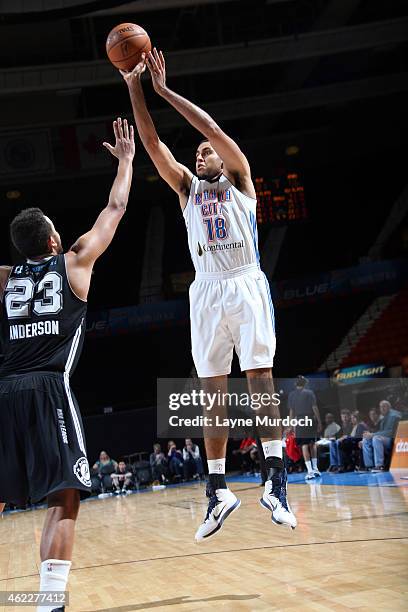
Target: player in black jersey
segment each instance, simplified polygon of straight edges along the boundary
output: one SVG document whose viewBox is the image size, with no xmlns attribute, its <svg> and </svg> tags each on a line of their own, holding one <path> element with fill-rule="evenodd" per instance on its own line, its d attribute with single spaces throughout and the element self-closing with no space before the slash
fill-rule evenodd
<svg viewBox="0 0 408 612">
<path fill-rule="evenodd" d="M 40 546 L 41 562 L 41 591 L 65 591 L 71 561 L 75 522 L 78 513 L 80 497 L 90 495 L 91 484 L 82 423 L 77 403 L 70 389 L 69 379 L 75 367 L 81 350 L 85 327 L 86 303 L 94 263 L 110 244 L 126 209 L 132 178 L 132 163 L 134 155 L 134 129 L 119 118 L 113 124 L 116 144 L 102 143 L 119 161 L 117 175 L 114 181 L 106 208 L 101 212 L 91 230 L 79 238 L 64 255 L 60 237 L 50 219 L 38 208 L 24 209 L 11 223 L 10 230 L 13 243 L 26 260 L 23 264 L 12 267 L 0 266 L 0 299 L 2 303 L 2 330 L 4 349 L 4 361 L 0 370 L 0 513 L 6 502 L 21 504 L 30 498 L 34 503 L 47 496 L 48 508 Z M 56 606 L 41 606 L 41 612 L 51 612 Z"/>
</svg>

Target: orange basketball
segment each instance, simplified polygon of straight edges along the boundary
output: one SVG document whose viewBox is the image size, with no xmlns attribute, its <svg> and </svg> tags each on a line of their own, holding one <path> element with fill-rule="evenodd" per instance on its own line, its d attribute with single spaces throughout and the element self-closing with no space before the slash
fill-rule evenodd
<svg viewBox="0 0 408 612">
<path fill-rule="evenodd" d="M 143 28 L 136 24 L 130 23 L 124 23 L 116 26 L 112 29 L 107 38 L 106 45 L 106 49 L 109 59 L 116 68 L 128 71 L 130 71 L 140 62 L 142 53 L 151 51 L 151 44 L 149 36 Z"/>
</svg>

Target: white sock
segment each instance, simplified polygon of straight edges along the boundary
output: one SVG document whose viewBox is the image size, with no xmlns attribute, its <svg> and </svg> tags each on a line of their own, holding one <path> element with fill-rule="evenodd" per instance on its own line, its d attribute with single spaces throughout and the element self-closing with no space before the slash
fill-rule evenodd
<svg viewBox="0 0 408 612">
<path fill-rule="evenodd" d="M 71 562 L 65 560 L 49 559 L 41 562 L 40 579 L 40 591 L 52 592 L 59 591 L 57 592 L 65 591 L 71 566 Z M 52 612 L 59 605 L 54 603 L 53 605 L 41 605 L 37 607 L 37 612 Z"/>
<path fill-rule="evenodd" d="M 262 446 L 264 454 L 265 459 L 272 457 L 277 457 L 282 459 L 282 440 L 273 440 L 266 442 L 262 442 Z"/>
<path fill-rule="evenodd" d="M 225 474 L 225 464 L 226 460 L 225 458 L 221 458 L 219 459 L 213 459 L 207 460 L 208 466 L 209 474 Z"/>
<path fill-rule="evenodd" d="M 313 470 L 318 470 L 317 459 L 318 458 L 311 458 L 311 461 Z"/>
<path fill-rule="evenodd" d="M 308 473 L 312 473 L 313 472 L 312 465 L 311 461 L 310 460 L 306 460 L 305 462 L 307 469 Z"/>
</svg>

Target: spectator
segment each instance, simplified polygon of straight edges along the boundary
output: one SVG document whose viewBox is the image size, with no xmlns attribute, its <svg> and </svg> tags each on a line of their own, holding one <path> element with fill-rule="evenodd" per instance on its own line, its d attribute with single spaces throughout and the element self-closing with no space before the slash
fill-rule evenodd
<svg viewBox="0 0 408 612">
<path fill-rule="evenodd" d="M 373 433 L 377 431 L 382 417 L 379 413 L 376 407 L 374 407 L 369 410 L 367 422 L 367 431 Z M 360 454 L 360 469 L 366 472 L 366 468 L 364 467 L 363 452 L 362 450 L 363 446 L 363 439 L 358 442 Z"/>
<path fill-rule="evenodd" d="M 170 440 L 168 443 L 168 463 L 170 472 L 174 479 L 181 480 L 183 473 L 183 456 L 181 452 L 177 449 L 174 441 Z"/>
<path fill-rule="evenodd" d="M 318 457 L 320 465 L 325 464 L 328 458 L 330 453 L 330 449 L 331 441 L 335 439 L 341 428 L 335 421 L 333 413 L 327 413 L 325 416 L 325 427 L 322 438 L 316 442 Z"/>
<path fill-rule="evenodd" d="M 130 493 L 130 489 L 134 487 L 135 483 L 134 475 L 131 467 L 127 465 L 124 461 L 119 461 L 118 467 L 116 468 L 115 472 L 111 474 L 112 481 L 115 493 Z"/>
<path fill-rule="evenodd" d="M 293 427 L 289 427 L 284 430 L 283 435 L 283 443 L 282 445 L 285 449 L 285 461 L 288 473 L 297 472 L 303 472 L 302 459 L 302 452 L 296 442 L 295 433 Z"/>
<path fill-rule="evenodd" d="M 240 466 L 242 473 L 254 474 L 256 472 L 255 465 L 258 459 L 258 451 L 255 439 L 249 437 L 242 440 L 238 449 L 233 450 L 231 454 L 239 456 L 241 465 Z"/>
<path fill-rule="evenodd" d="M 91 477 L 92 485 L 92 490 L 98 493 L 104 493 L 112 489 L 112 481 L 111 474 L 116 471 L 118 465 L 116 461 L 110 458 L 108 454 L 104 451 L 101 451 L 98 462 L 97 460 L 91 469 L 93 473 Z"/>
<path fill-rule="evenodd" d="M 368 417 L 367 426 L 369 431 L 372 433 L 376 432 L 378 429 L 381 418 L 381 417 L 376 408 L 374 407 L 369 410 Z"/>
<path fill-rule="evenodd" d="M 296 426 L 295 432 L 297 445 L 302 449 L 303 456 L 307 470 L 306 479 L 311 479 L 321 475 L 318 469 L 317 461 L 316 434 L 322 432 L 322 425 L 316 397 L 313 391 L 305 388 L 308 382 L 306 378 L 302 376 L 298 376 L 295 383 L 295 389 L 290 392 L 288 399 L 288 405 L 290 413 L 290 419 L 303 419 L 307 418 L 311 421 L 312 425 Z"/>
<path fill-rule="evenodd" d="M 169 473 L 168 468 L 168 463 L 166 458 L 164 454 L 161 449 L 161 445 L 158 443 L 153 444 L 153 453 L 150 454 L 150 464 L 152 475 L 153 481 L 167 482 Z"/>
<path fill-rule="evenodd" d="M 351 420 L 351 412 L 347 409 L 342 409 L 340 413 L 341 421 L 341 428 L 337 435 L 337 439 L 331 440 L 330 447 L 330 464 L 327 472 L 335 472 L 339 470 L 340 464 L 339 444 L 343 440 L 350 434 L 353 427 Z"/>
<path fill-rule="evenodd" d="M 338 439 L 339 457 L 339 467 L 337 471 L 340 473 L 348 471 L 353 471 L 357 463 L 360 464 L 360 459 L 356 460 L 356 455 L 357 453 L 359 458 L 359 444 L 362 440 L 364 432 L 368 431 L 368 426 L 360 419 L 360 415 L 358 411 L 354 411 L 351 415 L 351 419 L 352 429 L 349 435 L 345 435 Z"/>
<path fill-rule="evenodd" d="M 396 429 L 401 416 L 399 412 L 392 410 L 391 405 L 388 401 L 384 400 L 379 403 L 380 411 L 383 417 L 379 424 L 378 430 L 374 433 L 366 432 L 363 435 L 363 452 L 364 464 L 366 468 L 374 472 L 384 471 L 384 458 L 385 452 L 389 452 L 391 449 Z"/>
<path fill-rule="evenodd" d="M 323 437 L 326 439 L 334 439 L 339 432 L 341 428 L 341 426 L 335 422 L 334 415 L 331 413 L 327 413 L 325 416 L 325 424 L 326 426 L 324 430 Z"/>
<path fill-rule="evenodd" d="M 192 478 L 200 478 L 204 477 L 204 473 L 202 460 L 200 455 L 200 451 L 198 445 L 194 444 L 191 439 L 185 439 L 185 446 L 183 449 L 183 461 L 184 479 L 188 480 Z"/>
</svg>

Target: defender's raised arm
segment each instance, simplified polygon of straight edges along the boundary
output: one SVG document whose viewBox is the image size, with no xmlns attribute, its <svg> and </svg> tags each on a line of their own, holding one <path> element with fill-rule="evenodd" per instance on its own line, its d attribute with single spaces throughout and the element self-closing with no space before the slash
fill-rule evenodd
<svg viewBox="0 0 408 612">
<path fill-rule="evenodd" d="M 70 281 L 75 292 L 80 298 L 85 299 L 88 292 L 92 268 L 96 260 L 107 249 L 126 210 L 132 179 L 133 169 L 132 165 L 135 151 L 133 126 L 128 126 L 127 120 L 118 119 L 113 124 L 115 139 L 115 146 L 105 142 L 103 144 L 113 156 L 119 160 L 117 173 L 110 192 L 108 204 L 102 211 L 90 231 L 80 237 L 71 248 L 66 255 Z"/>
</svg>

